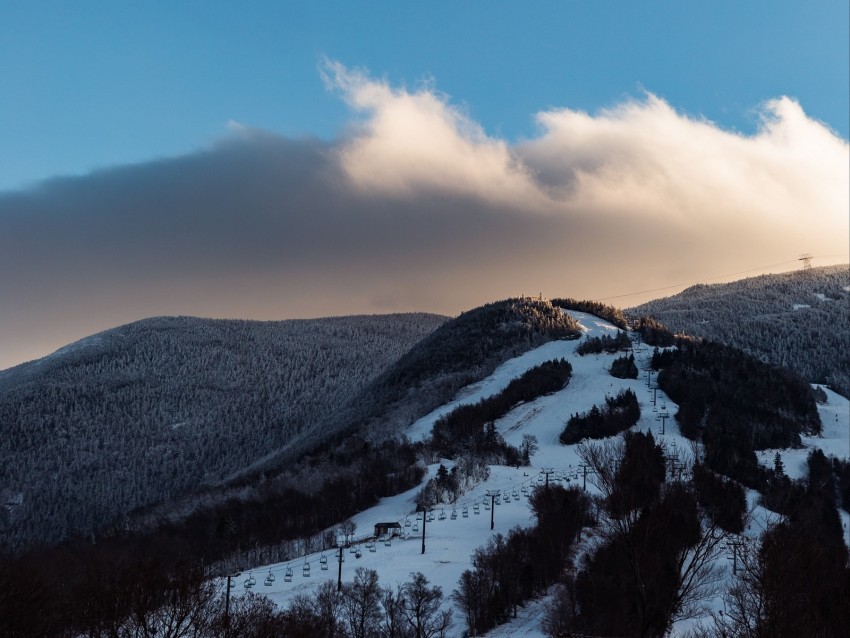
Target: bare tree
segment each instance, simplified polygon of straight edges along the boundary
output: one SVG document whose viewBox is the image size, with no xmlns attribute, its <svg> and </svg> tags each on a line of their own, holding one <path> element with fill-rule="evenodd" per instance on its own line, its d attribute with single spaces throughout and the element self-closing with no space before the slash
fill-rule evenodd
<svg viewBox="0 0 850 638">
<path fill-rule="evenodd" d="M 378 575 L 376 571 L 359 566 L 355 571 L 354 581 L 344 584 L 342 592 L 342 611 L 347 629 L 347 634 L 352 638 L 369 638 L 376 635 L 381 615 L 380 605 L 381 591 L 378 581 Z"/>
<path fill-rule="evenodd" d="M 397 585 L 396 590 L 389 587 L 384 588 L 381 593 L 381 605 L 384 615 L 380 627 L 380 634 L 381 638 L 409 638 L 411 635 L 411 631 L 407 624 L 404 612 L 405 603 L 402 585 Z"/>
<path fill-rule="evenodd" d="M 630 593 L 633 597 L 632 607 L 640 635 L 660 635 L 668 631 L 677 620 L 696 617 L 705 613 L 705 602 L 719 594 L 723 571 L 716 563 L 724 551 L 728 534 L 700 511 L 693 490 L 684 483 L 664 483 L 663 456 L 659 476 L 652 479 L 650 465 L 658 465 L 660 450 L 650 435 L 637 434 L 599 444 L 581 444 L 578 452 L 592 472 L 591 480 L 600 490 L 608 509 L 608 515 L 600 527 L 601 536 L 607 546 L 626 562 L 624 573 L 632 582 Z M 653 487 L 652 480 L 660 481 L 658 487 Z"/>
<path fill-rule="evenodd" d="M 429 587 L 427 578 L 420 572 L 411 573 L 412 580 L 404 584 L 402 588 L 404 599 L 404 615 L 412 634 L 413 638 L 443 638 L 452 624 L 451 618 L 452 614 L 450 610 L 440 611 L 443 595 L 440 586 Z"/>
</svg>

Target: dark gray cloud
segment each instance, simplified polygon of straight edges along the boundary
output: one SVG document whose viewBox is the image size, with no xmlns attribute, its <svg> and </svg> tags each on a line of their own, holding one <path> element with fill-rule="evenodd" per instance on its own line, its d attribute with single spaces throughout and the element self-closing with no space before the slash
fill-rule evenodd
<svg viewBox="0 0 850 638">
<path fill-rule="evenodd" d="M 331 80 L 361 117 L 346 135 L 332 141 L 287 139 L 267 132 L 242 129 L 208 149 L 185 156 L 99 171 L 83 177 L 52 179 L 26 191 L 0 194 L 0 368 L 43 354 L 93 332 L 147 316 L 173 314 L 270 319 L 352 313 L 422 310 L 452 314 L 496 298 L 526 293 L 599 298 L 781 261 L 803 252 L 846 253 L 847 144 L 807 118 L 794 103 L 780 101 L 772 107 L 772 118 L 758 135 L 745 139 L 680 115 L 654 97 L 593 116 L 567 111 L 541 113 L 542 136 L 512 147 L 487 135 L 433 92 L 402 92 L 336 66 Z"/>
</svg>

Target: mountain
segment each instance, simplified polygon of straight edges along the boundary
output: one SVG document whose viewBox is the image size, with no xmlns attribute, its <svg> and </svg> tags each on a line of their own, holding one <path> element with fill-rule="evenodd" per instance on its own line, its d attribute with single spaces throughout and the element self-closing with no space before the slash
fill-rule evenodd
<svg viewBox="0 0 850 638">
<path fill-rule="evenodd" d="M 0 513 L 0 539 L 12 548 L 36 541 L 52 543 L 74 534 L 89 534 L 136 507 L 169 500 L 188 490 L 219 483 L 270 453 L 296 444 L 313 425 L 331 417 L 414 345 L 446 321 L 445 317 L 425 313 L 265 322 L 169 317 L 147 319 L 93 335 L 44 358 L 0 372 L 0 491 L 7 505 Z"/>
<path fill-rule="evenodd" d="M 437 315 L 415 314 L 266 322 L 167 317 L 148 319 L 88 337 L 44 358 L 0 372 L 0 490 L 8 507 L 0 510 L 0 541 L 13 549 L 38 541 L 51 544 L 73 536 L 95 536 L 107 528 L 156 527 L 160 518 L 179 519 L 193 512 L 201 500 L 207 508 L 239 493 L 243 500 L 269 487 L 264 481 L 285 471 L 299 487 L 316 483 L 309 469 L 293 470 L 293 463 L 308 452 L 322 455 L 354 433 L 377 442 L 395 437 L 403 426 L 449 399 L 458 389 L 489 374 L 500 362 L 554 338 L 579 337 L 578 325 L 547 301 L 520 299 L 486 304 L 449 321 Z"/>
<path fill-rule="evenodd" d="M 848 401 L 828 390 L 817 392 L 791 371 L 766 364 L 724 345 L 680 338 L 674 348 L 656 352 L 645 344 L 669 334 L 653 321 L 641 328 L 643 345 L 623 339 L 617 324 L 568 306 L 589 306 L 562 299 L 566 312 L 543 300 L 508 300 L 478 308 L 446 322 L 388 367 L 341 408 L 333 433 L 299 457 L 270 461 L 263 472 L 242 474 L 215 499 L 199 503 L 184 517 L 150 518 L 157 530 L 119 530 L 90 542 L 67 543 L 45 553 L 36 549 L 12 559 L 0 555 L 0 624 L 19 628 L 9 635 L 121 635 L 137 626 L 169 628 L 157 635 L 177 635 L 191 625 L 202 635 L 296 635 L 328 635 L 328 627 L 353 636 L 352 595 L 371 573 L 393 596 L 381 593 L 368 623 L 388 623 L 396 594 L 410 607 L 415 572 L 442 591 L 433 609 L 455 614 L 448 636 L 475 635 L 638 635 L 685 635 L 718 610 L 749 573 L 739 563 L 761 555 L 765 536 L 781 548 L 793 542 L 793 562 L 764 557 L 769 583 L 805 583 L 805 587 L 765 590 L 773 610 L 793 609 L 794 630 L 774 635 L 808 635 L 798 628 L 835 621 L 846 594 L 846 557 L 841 524 L 850 521 L 850 465 L 823 455 L 847 456 Z M 562 443 L 565 422 L 585 421 L 581 444 Z M 639 409 L 619 412 L 618 398 L 631 396 Z M 613 374 L 624 358 L 634 363 L 634 374 Z M 335 592 L 338 567 L 345 585 L 343 597 Z M 428 521 L 415 513 L 422 504 L 433 509 Z M 494 449 L 520 452 L 506 461 Z M 449 433 L 454 450 L 439 442 Z M 346 548 L 335 548 L 344 529 Z M 739 635 L 724 629 L 710 635 Z M 611 425 L 624 434 L 610 437 Z"/>
<path fill-rule="evenodd" d="M 631 315 L 654 317 L 676 332 L 698 336 L 734 346 L 762 360 L 791 368 L 811 382 L 827 385 L 844 396 L 850 398 L 850 265 L 839 265 L 749 278 L 731 283 L 693 286 L 674 296 L 651 301 L 625 311 Z"/>
</svg>

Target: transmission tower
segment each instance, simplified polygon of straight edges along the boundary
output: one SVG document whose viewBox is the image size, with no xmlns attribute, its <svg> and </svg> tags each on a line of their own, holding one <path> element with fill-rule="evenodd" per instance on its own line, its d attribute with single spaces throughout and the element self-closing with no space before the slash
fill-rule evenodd
<svg viewBox="0 0 850 638">
<path fill-rule="evenodd" d="M 802 266 L 803 270 L 811 270 L 812 266 L 811 262 L 813 258 L 811 253 L 805 253 L 801 254 L 798 260 L 802 262 Z"/>
</svg>

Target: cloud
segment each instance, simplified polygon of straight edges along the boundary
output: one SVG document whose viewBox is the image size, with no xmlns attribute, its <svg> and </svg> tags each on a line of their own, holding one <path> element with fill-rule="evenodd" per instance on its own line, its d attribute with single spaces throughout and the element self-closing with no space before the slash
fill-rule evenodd
<svg viewBox="0 0 850 638">
<path fill-rule="evenodd" d="M 539 136 L 516 143 L 489 136 L 470 116 L 427 83 L 410 91 L 329 60 L 321 68 L 326 83 L 352 107 L 353 121 L 336 140 L 290 139 L 232 121 L 227 137 L 205 150 L 185 156 L 99 171 L 84 177 L 50 179 L 29 190 L 0 194 L 0 368 L 43 354 L 74 339 L 128 321 L 159 314 L 190 314 L 264 319 L 410 310 L 454 313 L 492 299 L 529 292 L 599 298 L 791 260 L 803 252 L 834 256 L 832 263 L 848 260 L 848 144 L 786 97 L 759 106 L 760 128 L 746 136 L 682 113 L 651 93 L 594 114 L 561 108 L 538 113 Z"/>
</svg>

